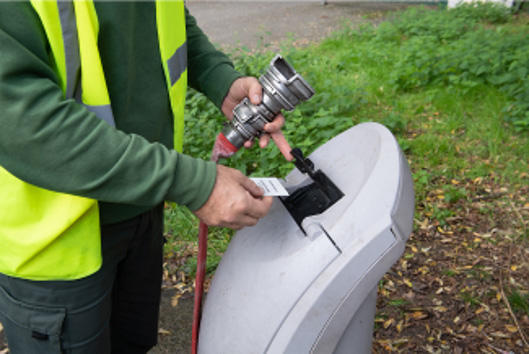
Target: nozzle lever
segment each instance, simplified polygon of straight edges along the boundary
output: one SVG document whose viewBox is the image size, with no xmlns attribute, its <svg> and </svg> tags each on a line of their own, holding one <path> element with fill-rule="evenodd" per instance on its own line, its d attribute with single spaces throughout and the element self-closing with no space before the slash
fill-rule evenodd
<svg viewBox="0 0 529 354">
<path fill-rule="evenodd" d="M 300 172 L 309 174 L 309 176 L 313 177 L 315 171 L 314 170 L 314 166 L 313 162 L 309 159 L 304 157 L 302 152 L 300 148 L 295 148 L 290 151 L 291 155 L 295 158 L 294 163 Z"/>
</svg>

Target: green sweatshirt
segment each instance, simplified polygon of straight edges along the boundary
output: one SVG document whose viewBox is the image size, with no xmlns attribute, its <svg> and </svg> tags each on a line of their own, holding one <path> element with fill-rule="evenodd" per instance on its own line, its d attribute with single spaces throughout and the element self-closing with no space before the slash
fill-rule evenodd
<svg viewBox="0 0 529 354">
<path fill-rule="evenodd" d="M 200 208 L 208 199 L 215 181 L 216 169 L 214 164 L 173 151 L 173 123 L 168 94 L 159 52 L 154 2 L 105 2 L 95 3 L 100 25 L 99 47 L 117 129 L 115 129 L 72 100 L 65 100 L 50 62 L 49 47 L 41 22 L 29 2 L 0 2 L 0 165 L 22 180 L 46 189 L 92 198 L 99 200 L 101 220 L 104 224 L 116 222 L 132 217 L 165 200 L 173 201 L 194 210 Z M 186 9 L 186 23 L 188 42 L 188 77 L 190 85 L 205 94 L 219 107 L 232 83 L 239 76 L 228 58 L 214 48 Z"/>
</svg>

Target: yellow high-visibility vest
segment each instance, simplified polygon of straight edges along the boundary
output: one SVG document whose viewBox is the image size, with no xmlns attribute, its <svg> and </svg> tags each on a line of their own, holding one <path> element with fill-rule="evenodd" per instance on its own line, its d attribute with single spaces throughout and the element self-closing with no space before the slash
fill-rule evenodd
<svg viewBox="0 0 529 354">
<path fill-rule="evenodd" d="M 98 202 L 92 199 L 46 190 L 20 180 L 0 166 L 0 272 L 10 276 L 35 280 L 67 280 L 78 279 L 94 273 L 100 268 L 102 262 Z M 115 125 L 110 104 L 109 95 L 97 44 L 99 29 L 99 24 L 93 1 L 89 0 L 58 1 L 40 0 L 31 0 L 34 9 L 40 18 L 51 48 L 50 57 L 60 81 L 60 86 L 66 99 L 73 98 L 111 125 Z M 187 50 L 185 26 L 185 13 L 183 1 L 163 1 L 156 1 L 156 20 L 160 52 L 174 118 L 175 134 L 175 148 L 181 152 L 183 142 L 184 102 L 187 83 Z"/>
</svg>

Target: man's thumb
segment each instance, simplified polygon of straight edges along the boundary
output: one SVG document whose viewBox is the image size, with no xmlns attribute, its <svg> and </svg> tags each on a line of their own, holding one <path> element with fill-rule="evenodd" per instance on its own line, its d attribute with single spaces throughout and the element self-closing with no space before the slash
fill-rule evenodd
<svg viewBox="0 0 529 354">
<path fill-rule="evenodd" d="M 264 192 L 257 184 L 247 177 L 246 176 L 242 182 L 243 189 L 244 187 L 254 198 L 258 198 L 263 196 Z"/>
<path fill-rule="evenodd" d="M 262 89 L 260 84 L 256 78 L 250 77 L 247 82 L 248 86 L 248 97 L 249 97 L 252 104 L 257 105 L 261 103 L 262 97 Z"/>
</svg>

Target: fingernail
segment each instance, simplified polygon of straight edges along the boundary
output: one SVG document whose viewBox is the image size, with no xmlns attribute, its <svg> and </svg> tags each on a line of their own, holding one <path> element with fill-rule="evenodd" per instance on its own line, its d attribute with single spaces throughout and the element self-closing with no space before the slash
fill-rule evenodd
<svg viewBox="0 0 529 354">
<path fill-rule="evenodd" d="M 253 96 L 253 102 L 256 103 L 260 102 L 261 100 L 261 96 L 256 94 L 254 95 Z"/>
</svg>

